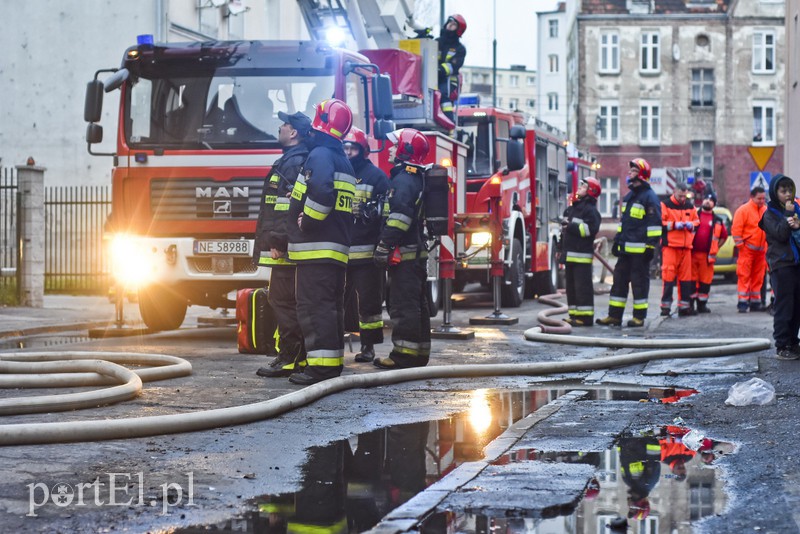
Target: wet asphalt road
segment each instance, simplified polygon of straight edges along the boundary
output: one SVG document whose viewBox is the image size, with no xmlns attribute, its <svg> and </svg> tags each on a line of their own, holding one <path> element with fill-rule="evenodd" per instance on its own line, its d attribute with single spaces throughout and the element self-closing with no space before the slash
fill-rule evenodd
<svg viewBox="0 0 800 534">
<path fill-rule="evenodd" d="M 475 388 L 498 388 L 504 391 L 549 388 L 552 397 L 582 388 L 672 386 L 697 388 L 700 393 L 675 404 L 620 402 L 612 411 L 604 402 L 568 403 L 532 427 L 518 445 L 546 451 L 606 451 L 621 432 L 665 425 L 678 418 L 708 437 L 737 444 L 737 452 L 717 461 L 725 480 L 727 509 L 699 523 L 672 525 L 678 532 L 799 532 L 800 468 L 794 444 L 798 433 L 798 389 L 800 362 L 777 361 L 771 349 L 750 359 L 759 370 L 755 373 L 712 372 L 671 375 L 642 375 L 644 365 L 542 378 L 526 377 L 424 381 L 341 393 L 272 420 L 211 431 L 95 443 L 9 447 L 0 450 L 5 475 L 0 482 L 0 529 L 5 532 L 39 532 L 158 531 L 223 521 L 246 509 L 246 500 L 262 495 L 297 491 L 310 448 L 390 425 L 442 419 L 469 409 Z M 69 344 L 69 350 L 112 350 L 168 353 L 188 358 L 195 368 L 191 377 L 147 384 L 140 399 L 115 406 L 72 413 L 6 417 L 4 423 L 150 415 L 238 405 L 272 398 L 299 389 L 284 379 L 260 379 L 253 373 L 264 357 L 237 354 L 232 328 L 198 329 L 187 323 L 181 331 L 141 337 Z M 522 332 L 536 324 L 535 316 L 545 306 L 528 301 L 518 310 L 504 310 L 520 319 L 517 325 L 498 327 L 468 327 L 467 318 L 490 312 L 477 304 L 489 295 L 474 293 L 457 301 L 453 323 L 477 332 L 473 341 L 435 341 L 432 365 L 545 361 L 605 355 L 616 351 L 527 343 Z M 643 331 L 595 327 L 580 331 L 583 335 L 661 337 L 770 337 L 772 319 L 766 314 L 735 314 L 735 285 L 722 285 L 712 289 L 711 314 L 695 318 L 651 318 Z M 135 504 L 119 506 L 58 506 L 51 502 L 31 510 L 31 491 L 35 501 L 57 484 L 105 483 L 108 490 L 109 473 L 118 473 L 117 486 L 130 482 Z M 777 401 L 767 406 L 730 407 L 724 404 L 729 385 L 755 375 L 776 386 Z M 586 484 L 582 477 L 565 477 L 564 483 L 547 489 L 566 503 L 576 500 Z M 192 506 L 169 504 L 177 499 L 173 492 L 164 503 L 161 486 L 170 483 L 192 488 Z M 379 373 L 368 364 L 354 364 L 348 352 L 346 373 Z M 598 315 L 603 316 L 608 297 L 596 297 Z M 651 289 L 651 311 L 657 308 L 658 282 Z M 525 483 L 509 477 L 510 490 Z M 2 391 L 0 398 L 29 393 Z M 140 486 L 144 497 L 140 506 L 137 499 Z"/>
</svg>

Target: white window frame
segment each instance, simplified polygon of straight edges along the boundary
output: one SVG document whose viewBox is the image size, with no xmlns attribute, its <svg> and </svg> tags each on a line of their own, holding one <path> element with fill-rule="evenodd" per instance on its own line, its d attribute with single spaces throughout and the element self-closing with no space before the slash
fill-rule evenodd
<svg viewBox="0 0 800 534">
<path fill-rule="evenodd" d="M 771 74 L 775 73 L 776 63 L 776 34 L 774 30 L 768 29 L 762 29 L 753 31 L 752 52 L 752 72 L 758 74 Z M 771 61 L 771 67 L 767 67 L 767 61 Z"/>
<path fill-rule="evenodd" d="M 659 73 L 661 64 L 660 59 L 660 32 L 657 30 L 642 30 L 640 40 L 640 58 L 639 69 L 641 73 L 654 74 Z"/>
<path fill-rule="evenodd" d="M 618 206 L 620 198 L 620 191 L 619 187 L 620 181 L 619 177 L 611 176 L 598 178 L 601 184 L 601 194 L 598 200 L 597 205 L 602 217 L 609 218 L 613 217 L 615 208 Z"/>
<path fill-rule="evenodd" d="M 559 23 L 558 19 L 549 19 L 548 22 L 549 38 L 557 38 L 559 29 Z"/>
<path fill-rule="evenodd" d="M 661 106 L 659 101 L 655 100 L 641 100 L 639 108 L 639 142 L 640 146 L 656 146 L 660 145 L 662 119 L 661 118 Z"/>
<path fill-rule="evenodd" d="M 517 75 L 510 75 L 509 78 L 510 87 L 515 88 L 519 87 L 519 76 Z"/>
<path fill-rule="evenodd" d="M 549 73 L 559 73 L 559 56 L 556 54 L 550 54 L 548 57 Z"/>
<path fill-rule="evenodd" d="M 620 71 L 620 33 L 616 30 L 601 30 L 599 38 L 598 48 L 599 52 L 598 59 L 598 69 L 600 73 L 607 74 L 618 74 Z"/>
<path fill-rule="evenodd" d="M 599 104 L 599 111 L 598 115 L 602 120 L 602 127 L 597 136 L 597 141 L 599 145 L 620 145 L 620 106 L 619 101 L 601 101 Z"/>
<path fill-rule="evenodd" d="M 534 86 L 536 85 L 535 76 L 526 76 L 526 85 L 529 87 Z"/>
<path fill-rule="evenodd" d="M 535 110 L 536 104 L 536 100 L 533 98 L 529 98 L 527 99 L 526 100 L 526 106 L 529 108 L 534 108 Z"/>
<path fill-rule="evenodd" d="M 776 102 L 771 100 L 753 100 L 753 146 L 776 146 Z M 760 139 L 756 138 L 760 133 Z"/>
<path fill-rule="evenodd" d="M 552 92 L 547 94 L 548 100 L 548 111 L 558 111 L 559 107 L 558 106 L 558 93 Z"/>
<path fill-rule="evenodd" d="M 709 140 L 694 140 L 690 141 L 691 165 L 695 169 L 699 167 L 703 170 L 703 180 L 713 179 L 714 159 L 714 142 Z"/>
<path fill-rule="evenodd" d="M 714 69 L 710 68 L 693 68 L 690 72 L 690 103 L 692 107 L 698 108 L 702 107 L 707 108 L 715 106 L 715 85 Z M 704 96 L 706 92 L 710 92 L 710 102 L 706 102 Z M 698 75 L 698 79 L 695 79 L 696 72 Z M 694 95 L 698 96 L 697 100 Z"/>
</svg>

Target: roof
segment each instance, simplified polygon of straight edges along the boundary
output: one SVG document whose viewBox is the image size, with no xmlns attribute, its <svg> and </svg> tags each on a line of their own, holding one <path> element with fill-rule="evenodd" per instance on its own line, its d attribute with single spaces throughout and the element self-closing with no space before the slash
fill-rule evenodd
<svg viewBox="0 0 800 534">
<path fill-rule="evenodd" d="M 733 0 L 710 0 L 708 7 L 703 0 L 654 0 L 654 10 L 645 12 L 629 11 L 628 4 L 649 6 L 648 0 L 583 0 L 580 14 L 587 15 L 604 15 L 621 14 L 625 15 L 652 14 L 704 14 L 711 13 L 716 14 L 727 13 L 728 8 Z"/>
</svg>

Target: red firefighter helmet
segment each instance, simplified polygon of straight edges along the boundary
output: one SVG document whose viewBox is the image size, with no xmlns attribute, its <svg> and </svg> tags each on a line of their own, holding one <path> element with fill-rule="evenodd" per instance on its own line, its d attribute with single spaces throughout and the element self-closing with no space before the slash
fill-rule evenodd
<svg viewBox="0 0 800 534">
<path fill-rule="evenodd" d="M 645 498 L 632 502 L 629 505 L 628 518 L 632 518 L 638 520 L 642 520 L 646 519 L 649 515 L 651 509 L 649 501 L 647 498 Z"/>
<path fill-rule="evenodd" d="M 645 159 L 641 158 L 636 158 L 630 161 L 630 167 L 637 169 L 638 173 L 638 178 L 643 181 L 649 183 L 651 175 L 651 166 Z"/>
<path fill-rule="evenodd" d="M 429 144 L 427 138 L 417 130 L 412 128 L 404 128 L 393 131 L 387 135 L 388 140 L 396 145 L 395 160 L 421 165 L 423 164 L 429 150 Z"/>
<path fill-rule="evenodd" d="M 343 140 L 343 144 L 353 144 L 362 147 L 362 155 L 365 156 L 369 153 L 370 147 L 366 135 L 360 128 L 353 126 Z"/>
<path fill-rule="evenodd" d="M 592 177 L 588 177 L 583 180 L 588 186 L 587 190 L 587 194 L 596 200 L 600 197 L 602 190 L 600 182 L 596 178 Z"/>
<path fill-rule="evenodd" d="M 346 103 L 337 99 L 328 99 L 319 103 L 316 108 L 316 113 L 312 124 L 312 128 L 317 131 L 325 133 L 334 137 L 337 139 L 342 140 L 349 131 L 352 125 L 352 111 Z"/>
<path fill-rule="evenodd" d="M 459 26 L 456 30 L 457 37 L 461 37 L 464 33 L 467 27 L 467 24 L 465 19 L 462 15 L 458 14 L 454 14 L 450 16 L 445 22 L 445 26 L 452 20 Z"/>
</svg>

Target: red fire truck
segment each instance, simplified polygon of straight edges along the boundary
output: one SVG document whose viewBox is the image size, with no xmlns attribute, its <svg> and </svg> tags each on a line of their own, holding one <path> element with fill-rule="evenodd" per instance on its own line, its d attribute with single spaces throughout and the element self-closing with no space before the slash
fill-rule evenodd
<svg viewBox="0 0 800 534">
<path fill-rule="evenodd" d="M 278 110 L 290 113 L 301 111 L 313 118 L 316 103 L 333 96 L 347 102 L 354 112 L 354 125 L 366 131 L 376 152 L 384 146 L 377 140 L 393 129 L 391 80 L 361 53 L 331 47 L 319 41 L 290 42 L 260 41 L 154 44 L 147 36 L 125 52 L 121 69 L 99 70 L 87 87 L 85 110 L 88 149 L 92 154 L 113 156 L 112 211 L 106 231 L 112 238 L 112 269 L 121 295 L 124 288 L 136 290 L 142 319 L 150 329 L 165 330 L 180 327 L 189 304 L 233 308 L 229 293 L 239 288 L 262 286 L 268 277 L 267 269 L 254 267 L 251 261 L 254 234 L 264 176 L 282 152 L 277 140 Z M 102 141 L 101 115 L 103 91 L 121 90 L 115 153 L 94 153 L 92 146 Z M 430 163 L 449 160 L 454 182 L 464 156 L 464 145 L 436 131 L 427 133 L 432 147 Z M 432 99 L 420 101 L 430 109 Z M 421 111 L 419 117 L 430 117 L 432 113 Z"/>
<path fill-rule="evenodd" d="M 455 209 L 473 217 L 461 217 L 465 223 L 476 220 L 474 215 L 484 213 L 488 216 L 488 189 L 499 186 L 502 230 L 500 255 L 503 262 L 502 306 L 518 307 L 523 299 L 552 292 L 558 285 L 558 267 L 555 256 L 560 227 L 558 220 L 566 207 L 568 198 L 566 142 L 564 134 L 544 123 L 537 121 L 526 129 L 522 113 L 482 106 L 463 97 L 458 112 L 461 139 L 468 145 L 466 170 L 467 178 L 465 205 Z M 454 288 L 457 292 L 468 282 L 489 283 L 493 235 L 485 230 L 466 233 L 456 233 L 456 272 Z"/>
</svg>

